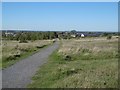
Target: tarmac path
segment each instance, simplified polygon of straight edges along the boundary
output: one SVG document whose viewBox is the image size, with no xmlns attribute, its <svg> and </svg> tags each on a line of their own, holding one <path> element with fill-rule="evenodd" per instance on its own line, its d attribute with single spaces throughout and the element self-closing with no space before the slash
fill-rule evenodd
<svg viewBox="0 0 120 90">
<path fill-rule="evenodd" d="M 39 68 L 40 66 L 47 62 L 49 55 L 51 55 L 53 52 L 54 51 L 59 47 L 59 42 L 55 42 L 54 44 L 42 49 L 37 53 L 31 56 L 30 56 L 27 58 L 19 61 L 15 64 L 3 70 L 2 71 L 2 88 L 26 88 L 27 85 L 32 81 L 31 79 Z"/>
</svg>

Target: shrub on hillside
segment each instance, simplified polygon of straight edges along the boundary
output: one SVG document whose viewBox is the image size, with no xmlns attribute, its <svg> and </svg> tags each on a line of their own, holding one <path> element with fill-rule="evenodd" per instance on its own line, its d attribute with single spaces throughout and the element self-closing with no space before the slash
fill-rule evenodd
<svg viewBox="0 0 120 90">
<path fill-rule="evenodd" d="M 19 44 L 20 43 L 28 43 L 28 41 L 26 40 L 20 40 Z"/>
<path fill-rule="evenodd" d="M 15 60 L 15 56 L 13 55 L 11 55 L 7 57 L 4 61 L 6 61 Z"/>
<path fill-rule="evenodd" d="M 18 57 L 22 56 L 20 55 L 22 54 L 18 53 L 14 55 L 15 58 Z"/>
<path fill-rule="evenodd" d="M 113 37 L 110 35 L 108 35 L 107 38 L 109 40 Z"/>
<path fill-rule="evenodd" d="M 64 59 L 67 61 L 71 61 L 72 59 L 72 57 L 68 55 L 66 55 Z"/>
</svg>

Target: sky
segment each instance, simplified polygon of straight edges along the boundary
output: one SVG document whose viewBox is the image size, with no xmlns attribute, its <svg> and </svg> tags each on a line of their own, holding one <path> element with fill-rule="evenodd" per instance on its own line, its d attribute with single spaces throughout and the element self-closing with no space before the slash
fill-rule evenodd
<svg viewBox="0 0 120 90">
<path fill-rule="evenodd" d="M 15 29 L 20 30 L 18 29 L 25 30 L 30 30 L 49 31 L 69 31 L 73 30 L 80 31 L 96 31 L 117 32 L 118 30 L 118 3 L 116 2 L 3 2 L 2 5 L 2 29 Z"/>
<path fill-rule="evenodd" d="M 0 0 L 3 2 L 119 2 L 119 0 Z"/>
</svg>

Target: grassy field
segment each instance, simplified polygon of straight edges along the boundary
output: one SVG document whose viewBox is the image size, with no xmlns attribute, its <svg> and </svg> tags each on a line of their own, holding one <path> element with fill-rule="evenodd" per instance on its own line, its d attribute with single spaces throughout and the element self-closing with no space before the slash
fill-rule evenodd
<svg viewBox="0 0 120 90">
<path fill-rule="evenodd" d="M 32 79 L 34 80 L 27 86 L 30 88 L 117 88 L 118 84 L 118 39 L 113 37 L 111 40 L 106 40 L 106 38 L 102 37 L 98 37 L 100 38 L 86 38 L 66 40 L 62 40 L 59 49 L 52 54 L 49 58 L 49 61 L 39 69 L 34 77 Z"/>
<path fill-rule="evenodd" d="M 52 43 L 52 40 L 42 40 L 34 41 L 30 41 L 27 43 L 19 43 L 19 41 L 14 41 L 8 40 L 10 41 L 6 40 L 8 41 L 3 40 L 2 43 L 2 55 L 1 53 L 2 57 L 2 68 L 8 67 L 9 66 L 17 62 L 17 61 L 27 57 L 28 56 L 32 55 L 32 54 L 37 52 L 38 51 L 42 48 Z"/>
</svg>

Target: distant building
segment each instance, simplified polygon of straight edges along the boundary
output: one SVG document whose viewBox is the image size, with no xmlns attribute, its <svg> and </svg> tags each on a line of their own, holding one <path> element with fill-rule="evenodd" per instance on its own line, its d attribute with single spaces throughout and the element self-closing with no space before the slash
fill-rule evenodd
<svg viewBox="0 0 120 90">
<path fill-rule="evenodd" d="M 5 34 L 6 36 L 9 35 L 14 35 L 14 33 L 10 32 L 6 32 Z"/>
<path fill-rule="evenodd" d="M 85 38 L 84 34 L 81 34 L 82 39 L 84 36 Z"/>
</svg>

